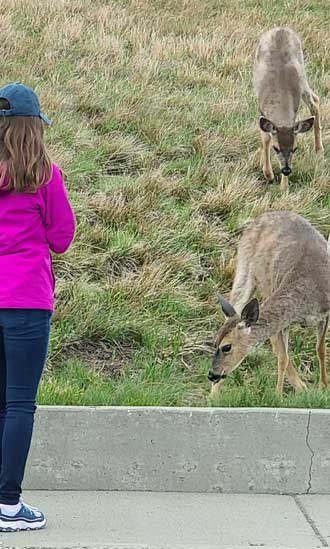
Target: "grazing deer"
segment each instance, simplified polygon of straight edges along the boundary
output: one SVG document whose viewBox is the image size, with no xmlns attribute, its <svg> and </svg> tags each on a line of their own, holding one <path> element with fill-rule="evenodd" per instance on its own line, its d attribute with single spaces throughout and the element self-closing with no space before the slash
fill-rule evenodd
<svg viewBox="0 0 330 549">
<path fill-rule="evenodd" d="M 292 157 L 297 148 L 296 143 L 297 134 L 306 132 L 314 126 L 315 140 L 315 149 L 317 153 L 323 153 L 323 148 L 321 134 L 319 99 L 309 86 L 305 71 L 303 53 L 300 39 L 290 28 L 275 28 L 262 35 L 257 49 L 254 70 L 254 84 L 255 92 L 258 98 L 260 117 L 259 123 L 262 143 L 261 161 L 264 175 L 267 181 L 272 181 L 274 177 L 270 157 L 271 142 L 278 157 L 281 167 L 281 190 L 288 190 L 288 177 L 291 172 Z M 305 102 L 313 116 L 305 120 L 296 122 L 296 117 L 301 99 Z"/>
<path fill-rule="evenodd" d="M 284 376 L 286 373 L 290 384 L 298 390 L 306 389 L 306 386 L 291 363 L 288 354 L 288 339 L 290 326 L 295 323 L 305 327 L 316 324 L 318 336 L 317 341 L 317 350 L 320 367 L 320 386 L 327 386 L 325 341 L 330 311 L 330 255 L 325 238 L 303 217 L 287 211 L 267 212 L 258 218 L 244 231 L 238 248 L 236 272 L 229 302 L 220 295 L 220 303 L 226 320 L 216 336 L 216 349 L 208 379 L 213 382 L 212 393 L 217 392 L 222 384 L 222 380 L 241 364 L 248 353 L 270 338 L 278 363 L 277 392 L 282 396 Z M 266 299 L 260 307 L 256 298 L 250 301 L 251 297 L 256 289 Z"/>
</svg>

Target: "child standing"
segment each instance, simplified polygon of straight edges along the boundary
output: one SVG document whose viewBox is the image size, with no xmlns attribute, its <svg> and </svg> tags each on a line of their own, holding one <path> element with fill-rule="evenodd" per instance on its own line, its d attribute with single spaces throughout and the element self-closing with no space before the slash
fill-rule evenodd
<svg viewBox="0 0 330 549">
<path fill-rule="evenodd" d="M 37 390 L 46 359 L 54 300 L 54 278 L 50 251 L 64 253 L 73 241 L 75 224 L 74 217 L 59 168 L 50 161 L 43 139 L 43 122 L 50 124 L 49 120 L 40 110 L 39 99 L 33 90 L 16 82 L 0 89 L 0 531 L 12 531 L 43 528 L 47 522 L 42 512 L 24 503 L 21 497 L 21 486 L 32 435 Z"/>
</svg>

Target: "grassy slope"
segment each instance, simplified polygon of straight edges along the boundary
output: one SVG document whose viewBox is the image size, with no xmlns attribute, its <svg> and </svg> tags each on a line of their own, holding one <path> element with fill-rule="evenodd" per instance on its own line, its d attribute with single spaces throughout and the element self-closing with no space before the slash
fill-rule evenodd
<svg viewBox="0 0 330 549">
<path fill-rule="evenodd" d="M 38 402 L 72 404 L 207 405 L 209 385 L 206 379 L 214 333 L 222 318 L 215 301 L 215 290 L 229 291 L 232 273 L 228 262 L 235 252 L 238 227 L 268 209 L 290 209 L 305 215 L 326 235 L 330 229 L 329 206 L 329 164 L 315 165 L 311 135 L 301 138 L 289 196 L 280 194 L 278 186 L 264 188 L 259 167 L 259 140 L 256 124 L 256 104 L 251 87 L 251 72 L 254 53 L 260 33 L 274 24 L 289 24 L 302 35 L 311 85 L 321 95 L 326 159 L 330 153 L 328 122 L 330 111 L 328 4 L 321 0 L 280 0 L 271 3 L 262 0 L 116 1 L 84 0 L 0 1 L 3 67 L 2 82 L 21 80 L 39 90 L 45 111 L 55 119 L 47 137 L 54 158 L 64 169 L 78 221 L 77 239 L 70 253 L 55 260 L 58 283 L 58 300 L 47 370 Z M 276 365 L 268 346 L 249 358 L 228 383 L 216 404 L 231 405 L 329 406 L 330 393 L 313 390 L 296 397 L 288 390 L 281 404 L 275 395 Z M 291 339 L 293 361 L 313 385 L 318 375 L 314 349 L 315 333 L 294 329 Z"/>
</svg>

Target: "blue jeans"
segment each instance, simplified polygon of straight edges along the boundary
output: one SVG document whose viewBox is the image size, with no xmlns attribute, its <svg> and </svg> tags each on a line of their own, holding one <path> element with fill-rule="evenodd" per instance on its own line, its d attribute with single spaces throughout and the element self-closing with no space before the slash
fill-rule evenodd
<svg viewBox="0 0 330 549">
<path fill-rule="evenodd" d="M 46 359 L 50 332 L 51 312 L 46 310 L 28 309 L 0 309 L 0 455 L 0 503 L 7 504 L 17 504 L 19 500 L 24 473 L 32 436 L 37 390 Z"/>
</svg>

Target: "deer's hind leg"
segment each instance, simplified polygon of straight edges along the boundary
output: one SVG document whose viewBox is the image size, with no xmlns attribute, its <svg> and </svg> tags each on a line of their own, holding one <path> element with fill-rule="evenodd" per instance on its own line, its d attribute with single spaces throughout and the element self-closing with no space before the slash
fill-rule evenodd
<svg viewBox="0 0 330 549">
<path fill-rule="evenodd" d="M 303 92 L 302 97 L 304 101 L 310 110 L 311 114 L 315 116 L 314 125 L 315 149 L 316 153 L 323 153 L 322 134 L 321 130 L 322 130 L 320 118 L 320 103 L 319 98 L 311 89 L 307 89 Z"/>
<path fill-rule="evenodd" d="M 317 339 L 317 352 L 319 361 L 320 371 L 320 388 L 327 387 L 326 364 L 326 337 L 329 321 L 329 316 L 318 324 Z"/>
<path fill-rule="evenodd" d="M 296 370 L 292 364 L 289 357 L 288 351 L 288 347 L 289 329 L 285 329 L 275 336 L 272 336 L 271 341 L 274 353 L 277 355 L 278 363 L 278 373 L 277 390 L 279 395 L 282 396 L 283 391 L 284 377 L 287 373 L 289 383 L 298 391 L 301 391 L 307 388 L 305 383 L 301 380 Z"/>
<path fill-rule="evenodd" d="M 298 373 L 295 367 L 293 366 L 288 354 L 289 334 L 289 328 L 282 330 L 283 338 L 287 355 L 289 360 L 287 370 L 287 375 L 289 383 L 298 391 L 306 390 L 307 389 L 307 385 L 302 380 L 298 374 Z"/>
</svg>

